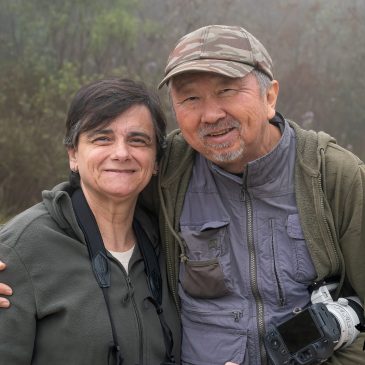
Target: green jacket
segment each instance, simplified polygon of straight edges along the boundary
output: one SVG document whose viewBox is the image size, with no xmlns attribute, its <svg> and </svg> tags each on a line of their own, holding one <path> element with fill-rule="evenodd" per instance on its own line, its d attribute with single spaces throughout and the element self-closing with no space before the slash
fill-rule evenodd
<svg viewBox="0 0 365 365">
<path fill-rule="evenodd" d="M 303 231 L 317 274 L 317 280 L 335 276 L 340 278 L 341 295 L 352 294 L 354 290 L 363 302 L 365 298 L 365 166 L 356 156 L 336 144 L 335 140 L 325 133 L 303 130 L 295 123 L 288 121 L 295 132 L 297 140 L 297 149 L 295 179 L 296 198 Z M 177 306 L 179 306 L 177 291 L 179 267 L 180 260 L 184 258 L 184 249 L 178 234 L 180 216 L 194 161 L 195 152 L 186 142 L 178 129 L 169 135 L 165 156 L 160 167 L 159 181 L 154 181 L 154 188 L 158 189 L 161 205 L 159 219 L 162 241 L 166 252 L 167 260 L 169 285 Z M 336 353 L 331 360 L 331 364 L 365 364 L 365 353 L 361 351 L 364 337 L 359 335 L 357 344 L 355 343 L 349 349 Z M 158 204 L 157 199 L 153 204 Z"/>
<path fill-rule="evenodd" d="M 70 188 L 66 182 L 43 194 L 43 201 L 17 216 L 0 230 L 0 256 L 9 266 L 1 275 L 1 280 L 11 285 L 14 290 L 11 308 L 0 313 L 0 364 L 17 365 L 35 364 L 40 365 L 73 365 L 108 364 L 108 353 L 112 338 L 111 326 L 103 294 L 97 283 L 92 270 L 83 234 L 76 221 L 68 192 Z M 145 298 L 150 295 L 144 270 L 144 264 L 140 251 L 136 247 L 129 264 L 129 276 L 125 271 L 121 264 L 110 255 L 111 276 L 110 301 L 111 309 L 125 365 L 160 364 L 164 358 L 165 350 L 161 327 L 155 308 Z M 167 287 L 164 259 L 160 253 L 163 282 L 163 306 L 167 321 L 174 335 L 175 345 L 174 353 L 179 360 L 180 342 L 180 332 L 178 316 Z M 137 212 L 138 217 L 158 252 L 159 242 L 156 229 L 145 213 Z"/>
</svg>

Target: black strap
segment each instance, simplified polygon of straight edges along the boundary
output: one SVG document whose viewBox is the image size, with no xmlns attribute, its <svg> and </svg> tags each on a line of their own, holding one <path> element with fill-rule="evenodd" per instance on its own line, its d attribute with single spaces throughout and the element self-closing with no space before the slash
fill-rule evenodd
<svg viewBox="0 0 365 365">
<path fill-rule="evenodd" d="M 74 190 L 72 197 L 72 202 L 78 223 L 84 234 L 93 270 L 98 283 L 101 288 L 106 288 L 110 287 L 110 273 L 109 262 L 107 258 L 105 249 L 99 229 L 94 216 L 87 202 L 81 189 Z"/>
<path fill-rule="evenodd" d="M 117 361 L 116 365 L 123 365 L 123 359 L 110 309 L 108 290 L 110 286 L 110 269 L 105 247 L 94 216 L 89 206 L 81 189 L 76 189 L 71 198 L 76 217 L 79 225 L 84 234 L 94 275 L 103 293 L 110 321 L 113 338 L 113 345 L 111 349 Z M 163 334 L 165 347 L 165 361 L 160 365 L 172 365 L 176 363 L 172 354 L 173 342 L 172 332 L 168 326 L 163 314 L 162 303 L 162 282 L 158 259 L 152 244 L 138 221 L 134 218 L 133 227 L 144 262 L 148 285 L 151 295 L 147 299 L 155 306 L 161 326 Z"/>
<path fill-rule="evenodd" d="M 109 262 L 99 229 L 94 216 L 89 206 L 81 189 L 76 189 L 71 197 L 74 211 L 79 225 L 84 234 L 94 275 L 98 283 L 102 290 L 106 305 L 110 321 L 113 339 L 113 344 L 110 350 L 114 355 L 116 359 L 116 365 L 123 365 L 123 359 L 114 324 L 111 312 L 108 292 L 107 290 L 110 286 L 110 271 Z"/>
<path fill-rule="evenodd" d="M 165 319 L 161 305 L 162 305 L 162 281 L 158 259 L 153 246 L 145 232 L 138 221 L 135 218 L 133 222 L 133 227 L 141 253 L 144 260 L 145 267 L 145 271 L 147 278 L 148 285 L 150 290 L 151 296 L 146 298 L 148 300 L 154 305 L 159 318 L 163 334 L 165 349 L 165 361 L 160 365 L 166 365 L 175 364 L 175 360 L 172 353 L 173 345 L 173 338 L 172 333 Z"/>
</svg>

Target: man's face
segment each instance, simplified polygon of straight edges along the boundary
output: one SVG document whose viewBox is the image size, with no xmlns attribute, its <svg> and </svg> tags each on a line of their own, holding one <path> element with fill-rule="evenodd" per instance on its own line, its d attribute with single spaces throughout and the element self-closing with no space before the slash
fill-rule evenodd
<svg viewBox="0 0 365 365">
<path fill-rule="evenodd" d="M 242 78 L 231 78 L 211 73 L 198 72 L 194 73 L 186 73 L 173 78 L 171 88 L 171 97 L 178 124 L 187 142 L 196 150 L 208 159 L 227 171 L 234 173 L 241 173 L 248 162 L 257 159 L 270 151 L 277 143 L 280 138 L 280 131 L 268 122 L 275 114 L 275 104 L 278 92 L 278 85 L 275 80 L 265 95 L 261 95 L 258 83 L 255 76 L 250 74 Z"/>
</svg>

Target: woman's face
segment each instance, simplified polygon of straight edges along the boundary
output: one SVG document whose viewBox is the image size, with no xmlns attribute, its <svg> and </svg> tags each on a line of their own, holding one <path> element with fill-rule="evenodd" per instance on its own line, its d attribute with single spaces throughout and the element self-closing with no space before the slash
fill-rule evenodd
<svg viewBox="0 0 365 365">
<path fill-rule="evenodd" d="M 71 170 L 79 170 L 81 185 L 86 196 L 102 199 L 124 200 L 137 199 L 138 195 L 148 183 L 152 174 L 157 170 L 156 155 L 156 137 L 151 115 L 147 107 L 143 105 L 134 105 L 120 115 L 111 123 L 105 127 L 80 134 L 79 141 L 76 148 L 68 150 L 70 166 Z"/>
</svg>

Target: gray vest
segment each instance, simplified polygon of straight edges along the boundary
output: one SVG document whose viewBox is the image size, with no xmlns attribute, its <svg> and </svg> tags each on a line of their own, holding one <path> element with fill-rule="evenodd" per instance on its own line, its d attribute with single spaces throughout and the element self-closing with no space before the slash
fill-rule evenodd
<svg viewBox="0 0 365 365">
<path fill-rule="evenodd" d="M 181 235 L 187 250 L 188 261 L 180 266 L 179 294 L 181 299 L 183 332 L 182 349 L 183 364 L 222 365 L 228 360 L 239 364 L 264 365 L 261 359 L 266 359 L 261 339 L 269 323 L 277 324 L 290 317 L 296 309 L 306 307 L 310 301 L 308 287 L 317 276 L 303 236 L 296 205 L 294 188 L 295 138 L 293 131 L 286 122 L 280 127 L 283 131 L 279 144 L 270 153 L 248 164 L 243 176 L 237 176 L 226 172 L 197 154 L 180 221 Z"/>
</svg>

